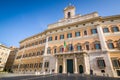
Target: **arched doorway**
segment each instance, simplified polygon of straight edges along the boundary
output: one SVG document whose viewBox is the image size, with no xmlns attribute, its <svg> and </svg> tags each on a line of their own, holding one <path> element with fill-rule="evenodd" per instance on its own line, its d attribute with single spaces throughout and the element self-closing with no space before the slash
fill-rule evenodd
<svg viewBox="0 0 120 80">
<path fill-rule="evenodd" d="M 59 67 L 59 73 L 62 73 L 63 68 L 61 64 Z"/>
<path fill-rule="evenodd" d="M 81 65 L 79 65 L 79 72 L 80 74 L 84 73 L 83 68 L 83 66 Z"/>
</svg>

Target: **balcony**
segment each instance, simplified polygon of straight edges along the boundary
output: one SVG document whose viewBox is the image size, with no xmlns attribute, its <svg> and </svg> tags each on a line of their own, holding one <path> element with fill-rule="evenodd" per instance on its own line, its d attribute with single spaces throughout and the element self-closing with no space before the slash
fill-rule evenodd
<svg viewBox="0 0 120 80">
<path fill-rule="evenodd" d="M 86 50 L 82 50 L 80 51 L 74 51 L 62 52 L 56 53 L 53 55 L 61 55 L 74 54 L 78 54 L 87 53 L 87 51 Z"/>
</svg>

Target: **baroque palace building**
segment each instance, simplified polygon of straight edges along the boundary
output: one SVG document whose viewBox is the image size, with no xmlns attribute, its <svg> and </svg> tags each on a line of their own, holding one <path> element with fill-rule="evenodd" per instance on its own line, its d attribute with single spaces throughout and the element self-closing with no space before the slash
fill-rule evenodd
<svg viewBox="0 0 120 80">
<path fill-rule="evenodd" d="M 89 13 L 91 14 L 81 15 L 76 15 L 75 12 L 75 7 L 70 5 L 64 9 L 64 18 L 59 20 L 58 22 L 51 24 L 48 25 L 48 29 L 43 32 L 27 38 L 21 41 L 20 44 L 20 49 L 17 54 L 14 64 L 14 66 L 13 71 L 17 73 L 33 73 L 37 72 L 42 74 L 43 73 L 65 73 L 86 74 L 91 74 L 95 75 L 104 76 L 119 77 L 120 75 L 120 15 L 118 15 L 103 17 L 99 16 L 97 12 Z"/>
<path fill-rule="evenodd" d="M 8 58 L 11 50 L 9 48 L 2 44 L 0 44 L 0 73 L 2 70 L 3 72 Z"/>
</svg>

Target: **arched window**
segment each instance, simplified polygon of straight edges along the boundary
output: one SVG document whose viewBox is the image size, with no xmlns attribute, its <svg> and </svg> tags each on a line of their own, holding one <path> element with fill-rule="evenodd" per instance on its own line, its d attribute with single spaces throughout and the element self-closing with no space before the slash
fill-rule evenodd
<svg viewBox="0 0 120 80">
<path fill-rule="evenodd" d="M 64 52 L 64 47 L 62 46 L 60 46 L 60 52 Z"/>
<path fill-rule="evenodd" d="M 97 29 L 95 28 L 96 29 L 91 29 L 91 33 L 93 34 L 97 34 Z"/>
<path fill-rule="evenodd" d="M 119 50 L 120 48 L 120 38 L 117 42 L 117 46 Z"/>
<path fill-rule="evenodd" d="M 50 47 L 48 47 L 47 52 L 49 54 L 51 54 L 51 50 Z"/>
<path fill-rule="evenodd" d="M 73 51 L 73 46 L 74 45 L 70 44 L 68 46 L 68 51 Z"/>
<path fill-rule="evenodd" d="M 87 31 L 85 29 L 84 34 L 85 35 L 87 35 Z"/>
<path fill-rule="evenodd" d="M 90 48 L 89 46 L 89 42 L 85 42 L 86 51 L 87 50 L 91 49 Z"/>
<path fill-rule="evenodd" d="M 99 41 L 95 41 L 94 44 L 95 49 L 101 49 L 101 46 Z"/>
<path fill-rule="evenodd" d="M 68 18 L 70 18 L 71 17 L 71 13 L 69 11 L 68 13 Z"/>
<path fill-rule="evenodd" d="M 55 47 L 54 52 L 55 54 L 57 52 Z"/>
<path fill-rule="evenodd" d="M 114 46 L 112 40 L 108 40 L 108 48 L 110 49 L 114 49 Z"/>
<path fill-rule="evenodd" d="M 44 49 L 42 49 L 41 54 L 42 56 L 44 53 Z"/>
<path fill-rule="evenodd" d="M 37 54 L 37 56 L 40 55 L 40 51 L 38 51 Z"/>
<path fill-rule="evenodd" d="M 118 26 L 113 26 L 112 29 L 113 32 L 118 32 L 119 30 Z"/>
</svg>

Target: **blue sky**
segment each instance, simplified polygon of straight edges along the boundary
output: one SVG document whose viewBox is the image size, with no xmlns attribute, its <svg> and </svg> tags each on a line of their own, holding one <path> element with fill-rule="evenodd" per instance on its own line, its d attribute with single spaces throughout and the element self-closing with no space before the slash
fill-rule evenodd
<svg viewBox="0 0 120 80">
<path fill-rule="evenodd" d="M 19 46 L 19 42 L 24 39 L 28 37 L 41 32 L 47 29 L 47 25 L 58 21 L 60 19 L 64 17 L 63 13 L 63 9 L 70 3 L 76 7 L 76 14 L 80 14 L 82 15 L 96 11 L 98 12 L 100 16 L 105 16 L 116 15 L 120 14 L 120 0 L 0 0 L 0 43 L 4 44 L 8 46 Z"/>
</svg>

